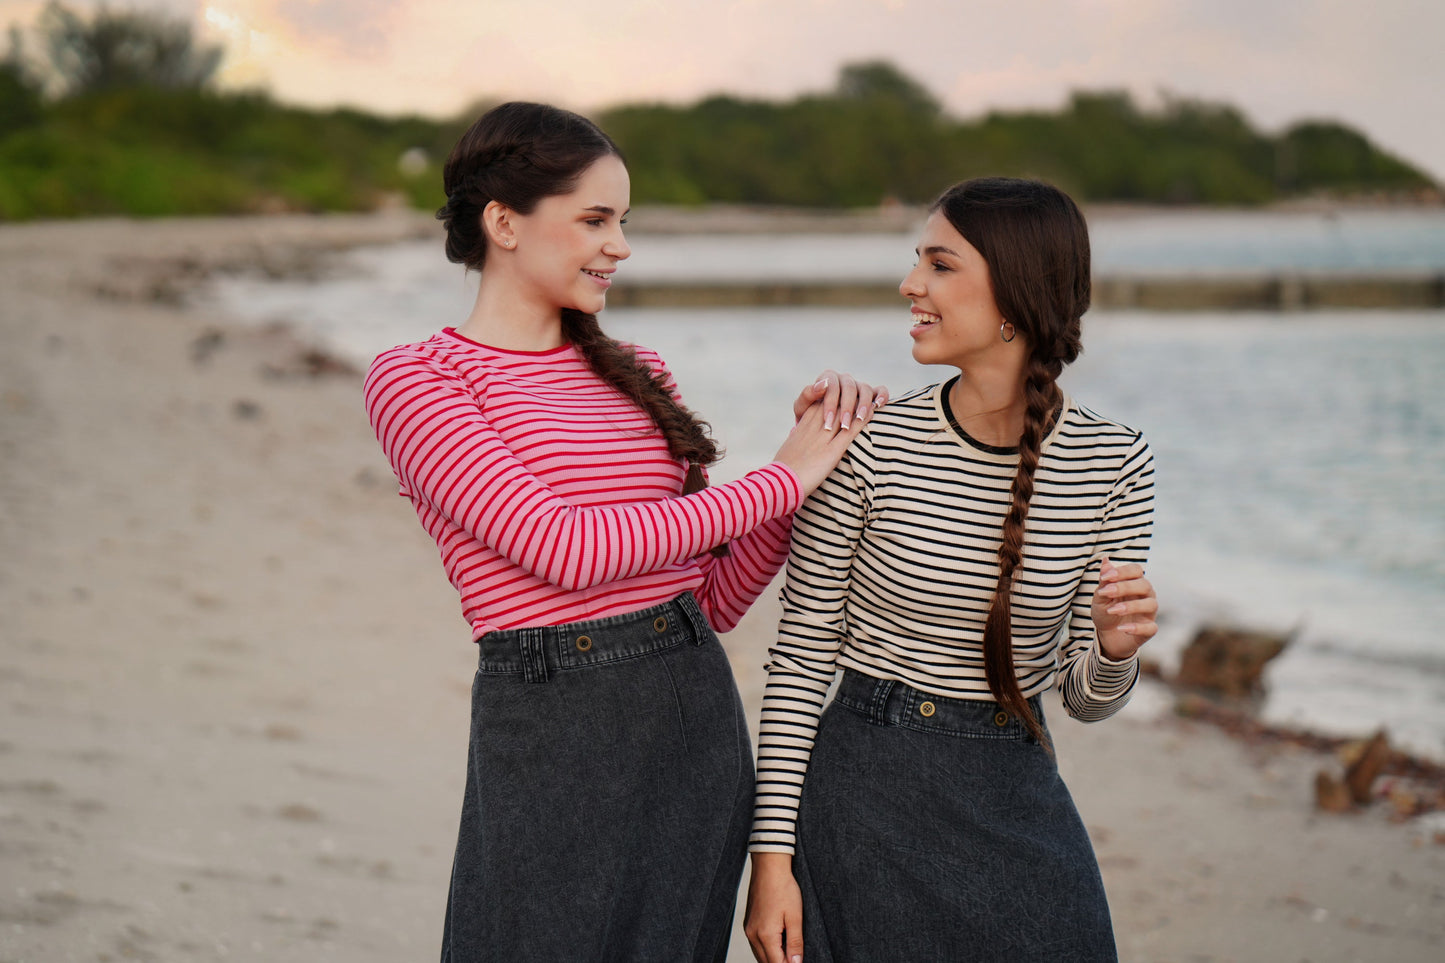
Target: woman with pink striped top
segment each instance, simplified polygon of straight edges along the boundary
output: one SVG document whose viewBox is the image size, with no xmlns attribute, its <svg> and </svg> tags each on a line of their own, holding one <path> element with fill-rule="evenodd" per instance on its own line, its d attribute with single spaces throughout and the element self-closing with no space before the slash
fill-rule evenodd
<svg viewBox="0 0 1445 963">
<path fill-rule="evenodd" d="M 630 254 L 621 228 L 630 203 L 628 173 L 612 140 L 581 116 L 543 105 L 511 103 L 490 110 L 459 140 L 444 169 L 448 259 L 482 271 L 474 310 L 460 326 L 378 356 L 366 379 L 366 405 L 375 432 L 423 526 L 434 537 L 479 649 L 467 783 L 441 953 L 443 961 L 724 960 L 747 839 L 753 786 L 752 752 L 735 683 L 714 631 L 732 628 L 787 556 L 791 514 L 832 469 L 885 393 L 832 376 L 805 390 L 794 407 L 798 421 L 772 463 L 731 483 L 709 488 L 702 470 L 719 456 L 702 423 L 681 404 L 673 378 L 655 352 L 607 339 L 595 320 L 618 264 Z"/>
</svg>

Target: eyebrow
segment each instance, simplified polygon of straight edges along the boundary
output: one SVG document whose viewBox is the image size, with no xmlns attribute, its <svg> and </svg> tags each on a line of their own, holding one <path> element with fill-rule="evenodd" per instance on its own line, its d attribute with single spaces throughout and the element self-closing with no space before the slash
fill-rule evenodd
<svg viewBox="0 0 1445 963">
<path fill-rule="evenodd" d="M 593 212 L 607 216 L 613 216 L 617 213 L 615 209 L 609 206 L 603 205 L 594 205 L 583 209 L 586 211 Z M 630 212 L 630 208 L 628 212 L 624 212 L 624 216 Z"/>
<path fill-rule="evenodd" d="M 935 245 L 923 249 L 922 252 L 915 251 L 915 253 L 920 253 L 924 256 L 929 256 L 937 254 L 947 254 L 957 258 L 961 256 L 955 251 L 943 246 Z"/>
</svg>

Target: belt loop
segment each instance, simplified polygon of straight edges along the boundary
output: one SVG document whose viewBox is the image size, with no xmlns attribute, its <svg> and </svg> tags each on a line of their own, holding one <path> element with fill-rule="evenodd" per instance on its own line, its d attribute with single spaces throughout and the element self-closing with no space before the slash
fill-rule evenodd
<svg viewBox="0 0 1445 963">
<path fill-rule="evenodd" d="M 693 629 L 693 645 L 702 646 L 711 632 L 711 627 L 692 593 L 688 591 L 680 594 L 674 601 Z"/>
<path fill-rule="evenodd" d="M 895 684 L 895 680 L 877 680 L 869 708 L 869 722 L 875 725 L 887 725 L 886 710 L 887 703 Z"/>
<path fill-rule="evenodd" d="M 545 628 L 528 628 L 519 630 L 519 641 L 525 681 L 529 683 L 542 683 L 548 681 L 549 675 L 546 661 L 545 638 L 547 633 Z"/>
</svg>

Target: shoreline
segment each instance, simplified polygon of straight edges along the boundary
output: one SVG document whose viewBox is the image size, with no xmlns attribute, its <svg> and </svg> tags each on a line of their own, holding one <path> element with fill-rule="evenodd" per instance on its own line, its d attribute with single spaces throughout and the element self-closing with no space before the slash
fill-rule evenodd
<svg viewBox="0 0 1445 963">
<path fill-rule="evenodd" d="M 185 300 L 185 288 L 209 270 L 300 270 L 334 250 L 436 230 L 415 218 L 308 218 L 62 224 L 1 227 L 0 484 L 0 686 L 0 844 L 10 885 L 0 892 L 0 961 L 224 959 L 389 961 L 434 957 L 460 797 L 473 658 L 453 592 L 372 438 L 360 405 L 360 375 L 307 362 L 308 345 L 284 330 L 235 324 Z M 1159 713 L 1163 691 L 1149 685 L 1120 717 L 1087 727 L 1051 713 L 1061 765 L 1098 850 L 1124 961 L 1295 959 L 1436 959 L 1445 945 L 1445 846 L 1434 843 L 1429 823 L 1392 823 L 1382 805 L 1345 817 L 1316 812 L 1309 788 L 1314 771 L 1340 760 L 1287 742 L 1236 740 L 1203 721 Z M 754 727 L 766 646 L 778 613 L 770 592 L 725 640 Z M 751 958 L 739 935 L 730 962 Z"/>
</svg>

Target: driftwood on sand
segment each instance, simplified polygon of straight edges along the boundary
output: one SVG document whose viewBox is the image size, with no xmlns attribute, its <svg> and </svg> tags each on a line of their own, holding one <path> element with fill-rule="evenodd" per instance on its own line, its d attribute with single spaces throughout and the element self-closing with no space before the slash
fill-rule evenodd
<svg viewBox="0 0 1445 963">
<path fill-rule="evenodd" d="M 1167 679 L 1156 667 L 1150 672 L 1176 689 L 1176 712 L 1181 716 L 1213 723 L 1238 738 L 1254 743 L 1286 742 L 1335 756 L 1340 765 L 1318 769 L 1314 779 L 1315 806 L 1323 812 L 1353 813 L 1384 800 L 1391 818 L 1401 820 L 1445 809 L 1445 767 L 1393 749 L 1383 729 L 1367 739 L 1332 737 L 1264 723 L 1256 713 L 1267 691 L 1266 670 L 1268 663 L 1285 652 L 1297 633 L 1277 633 L 1213 624 L 1201 627 L 1183 651 L 1177 673 Z"/>
</svg>

